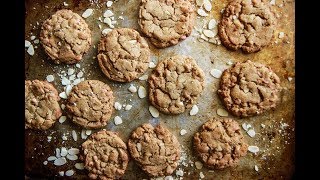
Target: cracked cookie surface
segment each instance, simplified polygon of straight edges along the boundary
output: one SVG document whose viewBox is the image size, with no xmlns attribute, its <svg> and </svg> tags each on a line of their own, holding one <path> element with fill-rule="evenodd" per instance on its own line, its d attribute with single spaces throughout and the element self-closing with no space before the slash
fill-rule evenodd
<svg viewBox="0 0 320 180">
<path fill-rule="evenodd" d="M 149 85 L 149 99 L 152 105 L 162 112 L 169 114 L 179 114 L 192 107 L 192 105 L 196 103 L 198 98 L 202 92 L 204 88 L 204 73 L 196 63 L 195 60 L 188 56 L 177 55 L 161 61 L 160 61 L 149 77 L 148 81 Z"/>
<path fill-rule="evenodd" d="M 155 127 L 148 123 L 142 125 L 133 131 L 130 138 L 128 142 L 128 146 L 131 156 L 138 164 L 141 168 L 151 176 L 163 176 L 172 174 L 177 167 L 180 156 L 180 145 L 178 141 L 174 135 L 166 128 L 160 124 Z"/>
<path fill-rule="evenodd" d="M 221 76 L 220 87 L 218 91 L 220 98 L 223 102 L 229 112 L 230 111 L 234 116 L 246 117 L 255 115 L 260 114 L 270 109 L 274 109 L 279 99 L 281 89 L 279 77 L 271 70 L 271 68 L 259 63 L 254 63 L 249 60 L 242 63 L 238 62 L 230 68 L 225 70 Z"/>
<path fill-rule="evenodd" d="M 147 69 L 150 61 L 150 52 L 149 47 L 146 41 L 136 30 L 127 28 L 121 28 L 119 29 L 115 29 L 110 32 L 104 37 L 102 37 L 99 43 L 98 48 L 98 59 L 99 65 L 103 73 L 110 79 L 121 82 L 129 82 L 140 77 Z"/>
<path fill-rule="evenodd" d="M 25 83 L 25 128 L 43 130 L 50 129 L 56 121 L 62 114 L 60 106 L 58 102 L 60 98 L 56 89 L 51 83 L 45 81 L 33 80 L 26 80 Z"/>
<path fill-rule="evenodd" d="M 275 20 L 273 12 L 270 9 L 269 3 L 262 0 L 236 0 L 228 4 L 223 13 L 221 22 L 219 24 L 219 34 L 221 41 L 223 45 L 230 49 L 235 50 L 242 49 L 244 52 L 249 53 L 257 52 L 270 43 L 274 33 L 274 28 Z"/>
<path fill-rule="evenodd" d="M 42 24 L 40 35 L 40 39 L 45 51 L 54 63 L 59 64 L 61 63 L 72 64 L 79 62 L 82 58 L 84 53 L 88 51 L 90 47 L 92 42 L 91 37 L 91 31 L 83 18 L 70 10 L 62 9 L 64 10 L 59 10 L 49 18 Z"/>
<path fill-rule="evenodd" d="M 159 48 L 164 48 L 169 46 L 176 45 L 180 41 L 186 39 L 191 33 L 194 24 L 194 20 L 195 16 L 193 7 L 189 0 L 142 0 L 139 12 L 139 16 L 138 23 L 143 33 L 150 38 L 152 44 Z"/>
<path fill-rule="evenodd" d="M 124 174 L 128 164 L 129 159 L 128 155 L 127 146 L 116 133 L 110 131 L 102 130 L 95 133 L 90 136 L 82 145 L 83 154 L 81 158 L 84 162 L 84 166 L 89 172 L 88 176 L 92 179 L 120 179 L 123 174 Z"/>
<path fill-rule="evenodd" d="M 193 141 L 193 146 L 198 156 L 207 167 L 211 169 L 221 169 L 234 166 L 239 162 L 239 158 L 246 155 L 248 146 L 245 141 L 238 123 L 231 119 L 225 118 L 220 119 L 214 119 L 208 121 L 202 125 L 197 133 L 195 133 Z"/>
<path fill-rule="evenodd" d="M 69 118 L 75 123 L 85 128 L 100 128 L 106 125 L 110 118 L 112 114 L 113 110 L 114 98 L 113 93 L 110 87 L 106 84 L 100 81 L 96 80 L 87 80 L 81 82 L 72 88 L 72 90 L 69 95 L 68 100 L 66 107 L 68 114 Z"/>
</svg>

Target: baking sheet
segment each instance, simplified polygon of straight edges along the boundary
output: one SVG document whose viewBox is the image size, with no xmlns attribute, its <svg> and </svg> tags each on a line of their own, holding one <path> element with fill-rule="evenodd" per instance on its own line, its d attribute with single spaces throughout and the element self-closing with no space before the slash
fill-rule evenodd
<svg viewBox="0 0 320 180">
<path fill-rule="evenodd" d="M 30 41 L 30 37 L 34 35 L 38 40 L 42 22 L 56 11 L 63 8 L 70 9 L 81 15 L 88 8 L 94 9 L 93 15 L 87 18 L 86 21 L 93 33 L 93 45 L 80 63 L 80 69 L 73 65 L 56 65 L 48 61 L 43 49 L 40 44 L 31 43 L 36 47 L 34 56 L 25 53 L 25 80 L 31 80 L 36 79 L 45 80 L 47 75 L 52 75 L 56 78 L 53 83 L 60 93 L 64 90 L 58 74 L 73 67 L 77 72 L 83 70 L 85 79 L 97 79 L 109 84 L 113 91 L 116 101 L 122 104 L 129 104 L 133 106 L 130 111 L 114 111 L 106 129 L 118 132 L 120 136 L 126 143 L 130 135 L 131 131 L 143 123 L 150 122 L 154 124 L 161 122 L 165 124 L 179 140 L 183 150 L 182 155 L 183 159 L 177 169 L 184 170 L 183 179 L 198 179 L 201 171 L 204 175 L 204 179 L 290 179 L 295 169 L 295 134 L 294 130 L 295 126 L 295 43 L 294 39 L 295 33 L 295 2 L 291 0 L 278 0 L 272 7 L 276 13 L 277 23 L 272 44 L 257 53 L 245 54 L 240 51 L 230 51 L 221 45 L 216 45 L 206 42 L 200 42 L 195 30 L 190 37 L 175 46 L 163 49 L 157 49 L 149 43 L 152 55 L 151 59 L 155 64 L 161 60 L 176 54 L 189 55 L 193 57 L 205 73 L 205 88 L 198 102 L 199 112 L 194 116 L 189 116 L 189 110 L 179 115 L 167 115 L 160 113 L 160 118 L 153 118 L 148 110 L 149 103 L 148 98 L 140 99 L 137 94 L 127 91 L 130 84 L 147 87 L 147 81 L 136 80 L 130 83 L 119 83 L 108 80 L 101 71 L 96 60 L 98 42 L 101 36 L 101 31 L 108 26 L 97 19 L 107 10 L 106 1 L 98 1 L 94 0 L 88 1 L 75 0 L 71 1 L 33 0 L 25 0 L 26 9 L 25 18 L 25 39 Z M 261 149 L 256 155 L 250 152 L 242 158 L 237 167 L 220 170 L 209 170 L 204 167 L 200 170 L 195 168 L 194 162 L 198 160 L 195 156 L 192 149 L 192 139 L 193 135 L 203 123 L 213 117 L 218 117 L 216 110 L 223 107 L 217 95 L 219 80 L 210 75 L 210 69 L 215 68 L 221 70 L 231 67 L 226 62 L 234 62 L 249 60 L 269 65 L 279 77 L 283 88 L 280 102 L 275 110 L 258 116 L 242 119 L 229 115 L 240 124 L 244 123 L 251 124 L 257 134 L 252 138 L 242 131 L 249 145 L 257 145 Z M 57 172 L 72 169 L 76 171 L 72 178 L 79 179 L 86 179 L 86 171 L 75 170 L 74 164 L 81 161 L 70 161 L 65 165 L 58 167 L 51 162 L 46 165 L 42 164 L 50 156 L 55 154 L 55 148 L 68 147 L 79 147 L 85 140 L 79 138 L 82 128 L 75 125 L 67 119 L 63 124 L 57 123 L 47 131 L 25 130 L 26 145 L 25 156 L 26 174 L 30 177 L 48 177 L 59 176 Z M 116 20 L 121 15 L 125 20 L 117 20 L 118 24 L 114 27 L 130 27 L 139 30 L 137 22 L 139 0 L 117 0 L 110 8 L 115 15 Z M 229 2 L 225 0 L 213 0 L 210 16 L 205 18 L 197 16 L 196 26 L 201 27 L 204 21 L 213 18 L 219 20 L 221 16 L 220 12 Z M 123 179 L 148 179 L 148 176 L 131 160 Z M 112 118 L 116 116 L 120 116 L 124 122 L 120 125 L 115 126 Z M 78 142 L 73 141 L 71 133 L 72 129 L 78 132 Z M 188 131 L 183 137 L 179 133 L 182 128 Z M 284 32 L 285 36 L 281 39 L 278 38 L 279 32 Z M 61 138 L 64 133 L 68 140 L 65 141 Z M 52 136 L 52 140 L 48 143 L 47 136 Z M 254 170 L 254 165 L 258 166 L 259 170 Z M 150 74 L 151 68 L 144 74 Z M 65 100 L 61 100 L 60 104 L 65 104 Z M 179 177 L 174 172 L 173 177 Z M 69 5 L 64 7 L 64 2 Z M 265 129 L 260 125 L 265 124 Z M 100 30 L 98 24 L 102 26 Z"/>
</svg>

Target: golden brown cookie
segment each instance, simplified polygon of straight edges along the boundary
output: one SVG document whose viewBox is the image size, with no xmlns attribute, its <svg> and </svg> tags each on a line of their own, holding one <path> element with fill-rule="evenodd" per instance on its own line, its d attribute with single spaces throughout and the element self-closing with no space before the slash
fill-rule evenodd
<svg viewBox="0 0 320 180">
<path fill-rule="evenodd" d="M 99 43 L 98 48 L 98 53 L 97 57 L 98 59 L 99 65 L 103 73 L 110 79 L 120 82 L 129 82 L 140 77 L 147 69 L 150 61 L 150 52 L 149 47 L 146 41 L 136 30 L 127 28 L 121 28 L 119 29 L 115 29 L 110 32 L 104 37 L 102 37 Z"/>
<path fill-rule="evenodd" d="M 110 118 L 112 114 L 113 110 L 114 98 L 113 93 L 110 87 L 106 84 L 100 81 L 96 80 L 85 80 L 73 87 L 71 92 L 70 92 L 66 106 L 68 113 L 69 118 L 75 123 L 85 128 L 101 128 L 106 125 Z"/>
<path fill-rule="evenodd" d="M 41 130 L 45 130 L 51 127 L 62 114 L 60 106 L 58 102 L 60 99 L 58 92 L 52 84 L 48 82 L 44 81 L 34 80 L 31 81 L 26 79 L 25 84 L 25 128 L 36 129 Z"/>
<path fill-rule="evenodd" d="M 249 53 L 257 52 L 270 43 L 273 36 L 275 20 L 274 15 L 270 8 L 269 2 L 262 0 L 238 0 L 234 1 L 231 1 L 225 9 L 218 27 L 219 27 L 219 34 L 221 41 L 223 45 L 232 50 L 242 49 L 244 52 Z"/>
<path fill-rule="evenodd" d="M 128 146 L 131 156 L 138 164 L 141 168 L 151 176 L 164 176 L 172 174 L 175 169 L 177 168 L 180 157 L 180 144 L 176 138 L 168 129 L 163 126 L 159 124 L 155 128 L 150 124 L 143 124 L 132 132 L 131 136 L 128 142 Z"/>
<path fill-rule="evenodd" d="M 202 92 L 204 88 L 204 73 L 196 63 L 194 59 L 188 56 L 177 55 L 159 62 L 157 66 L 153 71 L 148 80 L 149 86 L 149 99 L 152 105 L 162 112 L 169 114 L 179 114 L 192 107 L 192 105 L 196 103 L 198 98 Z"/>
<path fill-rule="evenodd" d="M 91 45 L 91 31 L 83 18 L 70 10 L 63 9 L 59 10 L 49 18 L 42 24 L 40 35 L 40 39 L 43 46 L 47 55 L 51 58 L 54 63 L 59 64 L 61 63 L 72 64 L 79 62 L 84 54 L 88 51 Z"/>
<path fill-rule="evenodd" d="M 169 46 L 176 45 L 180 41 L 186 39 L 190 35 L 193 28 L 195 15 L 193 7 L 189 0 L 142 0 L 139 12 L 139 16 L 138 23 L 142 31 L 146 36 L 150 38 L 152 44 L 159 48 L 164 48 Z"/>
<path fill-rule="evenodd" d="M 279 77 L 271 70 L 271 68 L 259 63 L 254 63 L 249 60 L 243 63 L 239 62 L 235 63 L 231 68 L 225 70 L 221 76 L 220 87 L 218 91 L 221 100 L 222 100 L 228 111 L 230 111 L 233 115 L 241 117 L 246 117 L 255 115 L 260 114 L 270 109 L 274 109 L 279 99 L 281 89 Z"/>
<path fill-rule="evenodd" d="M 129 158 L 126 144 L 122 141 L 120 137 L 118 137 L 117 133 L 104 130 L 99 131 L 93 134 L 82 144 L 83 154 L 81 158 L 84 162 L 84 166 L 89 172 L 88 176 L 92 179 L 120 179 L 124 174 L 128 164 Z"/>
<path fill-rule="evenodd" d="M 231 119 L 225 118 L 220 119 L 215 119 L 208 121 L 201 126 L 199 130 L 194 136 L 193 143 L 194 149 L 198 156 L 201 160 L 208 168 L 213 169 L 222 169 L 227 167 L 231 167 L 236 165 L 241 157 L 246 155 L 248 146 L 245 141 L 240 128 L 239 124 L 235 121 Z"/>
</svg>

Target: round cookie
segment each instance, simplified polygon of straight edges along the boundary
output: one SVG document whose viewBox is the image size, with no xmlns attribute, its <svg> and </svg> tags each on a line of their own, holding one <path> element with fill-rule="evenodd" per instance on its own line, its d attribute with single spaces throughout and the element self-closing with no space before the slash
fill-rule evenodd
<svg viewBox="0 0 320 180">
<path fill-rule="evenodd" d="M 204 74 L 203 72 L 192 58 L 188 56 L 177 55 L 159 62 L 157 66 L 153 71 L 148 80 L 149 86 L 149 97 L 151 104 L 159 110 L 165 113 L 170 114 L 178 114 L 183 113 L 186 109 L 191 108 L 193 104 L 195 104 L 197 100 L 204 88 Z"/>
<path fill-rule="evenodd" d="M 201 126 L 199 130 L 194 136 L 193 143 L 194 149 L 198 156 L 205 165 L 210 169 L 222 169 L 227 167 L 231 167 L 236 165 L 241 157 L 246 155 L 248 146 L 245 141 L 240 128 L 239 124 L 235 121 L 231 119 L 225 118 L 220 119 L 216 119 L 210 120 L 205 123 Z"/>
<path fill-rule="evenodd" d="M 45 130 L 50 128 L 62 114 L 60 106 L 58 102 L 60 99 L 58 92 L 52 84 L 48 82 L 44 81 L 34 80 L 31 81 L 26 79 L 25 84 L 25 128 L 28 129 L 28 128 L 32 129 Z"/>
<path fill-rule="evenodd" d="M 176 45 L 180 41 L 185 39 L 190 35 L 194 25 L 194 21 L 195 17 L 193 6 L 189 0 L 142 0 L 140 7 L 139 14 L 138 23 L 142 31 L 146 36 L 150 38 L 152 44 L 159 48 L 164 48 L 170 46 Z"/>
<path fill-rule="evenodd" d="M 100 81 L 96 80 L 85 80 L 73 87 L 71 92 L 70 92 L 66 106 L 68 113 L 69 118 L 75 123 L 85 128 L 100 128 L 106 125 L 110 118 L 112 114 L 113 110 L 114 98 L 113 93 L 110 87 L 106 84 Z"/>
<path fill-rule="evenodd" d="M 223 45 L 232 50 L 242 49 L 244 52 L 249 53 L 257 52 L 270 43 L 273 36 L 275 27 L 274 28 L 275 20 L 274 15 L 270 8 L 269 2 L 265 2 L 264 0 L 238 0 L 234 1 L 231 1 L 225 9 L 222 18 L 221 22 L 219 24 L 219 34 L 221 41 Z"/>
<path fill-rule="evenodd" d="M 126 144 L 122 141 L 120 137 L 118 137 L 117 133 L 104 130 L 99 131 L 93 134 L 82 144 L 83 154 L 81 158 L 84 162 L 84 166 L 89 172 L 89 178 L 94 179 L 119 179 L 124 174 L 128 164 L 129 158 Z"/>
<path fill-rule="evenodd" d="M 145 123 L 133 131 L 130 138 L 128 142 L 128 146 L 131 156 L 138 164 L 141 168 L 151 176 L 164 176 L 172 174 L 175 169 L 177 168 L 180 157 L 180 145 L 178 141 L 174 135 L 167 129 L 163 126 L 159 124 L 155 128 L 150 124 Z"/>
<path fill-rule="evenodd" d="M 92 42 L 91 37 L 91 31 L 83 18 L 70 10 L 62 9 L 64 10 L 59 10 L 49 18 L 42 24 L 40 35 L 40 39 L 43 46 L 47 55 L 51 58 L 54 63 L 59 64 L 61 63 L 72 64 L 79 62 L 82 58 L 84 53 L 88 51 L 90 47 Z"/>
<path fill-rule="evenodd" d="M 98 53 L 97 57 L 98 59 L 99 65 L 103 73 L 110 79 L 120 82 L 129 82 L 140 77 L 148 68 L 150 60 L 150 52 L 149 47 L 146 41 L 136 30 L 127 28 L 121 28 L 119 29 L 115 29 L 110 32 L 104 37 L 102 37 L 99 43 L 98 48 Z"/>
<path fill-rule="evenodd" d="M 249 60 L 242 63 L 238 62 L 228 69 L 224 71 L 221 77 L 220 86 L 218 93 L 220 97 L 227 109 L 229 111 L 234 115 L 240 117 L 246 117 L 255 115 L 260 114 L 270 109 L 274 109 L 279 99 L 281 89 L 279 77 L 268 67 L 259 63 L 254 63 Z"/>
</svg>

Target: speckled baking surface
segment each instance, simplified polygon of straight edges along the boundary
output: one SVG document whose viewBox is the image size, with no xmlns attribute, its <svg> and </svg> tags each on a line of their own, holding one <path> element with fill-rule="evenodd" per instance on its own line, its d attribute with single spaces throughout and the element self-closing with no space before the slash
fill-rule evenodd
<svg viewBox="0 0 320 180">
<path fill-rule="evenodd" d="M 93 15 L 87 18 L 86 21 L 93 33 L 93 45 L 80 63 L 80 69 L 72 65 L 56 65 L 48 61 L 41 44 L 31 43 L 37 47 L 33 56 L 25 52 L 25 79 L 30 80 L 36 79 L 45 80 L 47 75 L 52 75 L 56 78 L 53 83 L 60 93 L 64 90 L 61 81 L 57 74 L 70 68 L 74 68 L 76 72 L 83 71 L 85 79 L 97 79 L 109 84 L 113 91 L 117 102 L 124 104 L 130 104 L 134 107 L 129 111 L 122 110 L 114 112 L 111 119 L 105 128 L 117 132 L 126 143 L 131 131 L 143 123 L 150 122 L 154 124 L 161 122 L 165 124 L 177 137 L 184 151 L 182 156 L 187 159 L 176 168 L 184 171 L 183 179 L 198 179 L 201 171 L 204 175 L 204 179 L 290 179 L 295 169 L 295 131 L 295 58 L 295 0 L 276 0 L 272 8 L 276 12 L 277 22 L 274 37 L 272 44 L 256 53 L 250 54 L 244 54 L 240 51 L 229 51 L 223 46 L 199 41 L 195 29 L 190 37 L 175 46 L 159 50 L 149 43 L 152 53 L 151 61 L 155 62 L 176 54 L 190 55 L 194 58 L 205 73 L 205 88 L 198 102 L 199 112 L 194 116 L 189 116 L 189 110 L 182 114 L 174 116 L 167 115 L 160 113 L 159 118 L 153 118 L 148 110 L 149 103 L 148 98 L 140 99 L 137 94 L 127 91 L 130 84 L 147 87 L 147 81 L 136 80 L 130 83 L 118 83 L 108 80 L 101 71 L 95 58 L 97 54 L 97 44 L 101 36 L 101 31 L 108 26 L 98 21 L 98 17 L 102 15 L 107 8 L 106 1 L 79 1 L 25 0 L 25 39 L 29 40 L 33 34 L 38 40 L 42 22 L 57 10 L 64 8 L 70 9 L 81 15 L 88 8 L 94 9 Z M 257 154 L 249 153 L 241 159 L 237 167 L 211 171 L 204 167 L 200 170 L 195 168 L 194 163 L 197 159 L 194 154 L 192 147 L 192 137 L 201 125 L 212 117 L 218 117 L 216 110 L 223 107 L 217 95 L 219 80 L 210 75 L 210 70 L 214 68 L 223 70 L 231 66 L 226 63 L 249 60 L 269 65 L 280 78 L 282 87 L 281 100 L 276 109 L 258 116 L 240 119 L 232 116 L 240 125 L 244 123 L 251 124 L 256 132 L 256 136 L 252 138 L 243 130 L 246 139 L 249 145 L 256 145 L 261 149 Z M 81 160 L 73 161 L 68 160 L 67 164 L 57 167 L 51 161 L 46 165 L 42 164 L 50 156 L 55 154 L 55 148 L 68 147 L 79 147 L 84 140 L 80 138 L 81 128 L 68 119 L 61 125 L 58 121 L 50 130 L 43 131 L 25 130 L 25 174 L 32 178 L 39 177 L 59 177 L 58 172 L 73 169 L 76 174 L 67 178 L 82 179 L 87 179 L 86 170 L 76 170 L 73 165 Z M 121 15 L 125 20 L 117 20 L 118 24 L 114 27 L 128 27 L 136 29 L 140 32 L 137 22 L 139 0 L 117 0 L 110 9 L 114 12 L 116 20 Z M 225 0 L 212 0 L 213 7 L 209 16 L 205 18 L 197 16 L 196 26 L 201 27 L 204 19 L 220 19 L 220 12 L 229 2 Z M 147 175 L 134 164 L 131 160 L 123 179 L 149 179 Z M 124 120 L 121 125 L 115 126 L 113 120 L 114 116 L 119 116 Z M 78 141 L 74 141 L 71 134 L 72 129 L 78 133 Z M 182 128 L 188 131 L 183 137 L 179 133 Z M 284 38 L 278 38 L 279 32 L 284 32 Z M 68 137 L 64 142 L 61 137 L 64 133 Z M 52 136 L 52 140 L 48 143 L 47 136 Z M 260 170 L 253 170 L 256 164 Z M 145 73 L 150 75 L 151 68 Z M 67 7 L 63 5 L 63 1 L 67 3 Z M 62 99 L 59 104 L 66 103 Z M 266 125 L 263 129 L 261 124 Z M 98 24 L 103 28 L 99 29 Z M 174 172 L 173 177 L 177 178 Z"/>
</svg>

